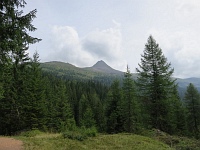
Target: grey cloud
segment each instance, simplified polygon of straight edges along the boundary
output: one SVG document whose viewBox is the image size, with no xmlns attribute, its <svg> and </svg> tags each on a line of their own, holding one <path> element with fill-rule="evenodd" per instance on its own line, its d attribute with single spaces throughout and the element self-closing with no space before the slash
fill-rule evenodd
<svg viewBox="0 0 200 150">
<path fill-rule="evenodd" d="M 99 31 L 101 30 L 97 30 L 88 34 L 83 41 L 83 48 L 90 53 L 91 53 L 101 58 L 102 57 L 107 59 L 108 60 L 113 60 L 121 57 L 122 50 L 121 47 L 121 33 L 118 27 L 114 28 L 112 28 L 105 30 Z"/>
<path fill-rule="evenodd" d="M 200 52 L 199 46 L 200 40 L 200 35 L 194 31 L 188 32 L 180 30 L 181 31 L 165 30 L 164 30 L 160 28 L 158 29 L 151 29 L 149 32 L 153 33 L 153 35 L 159 44 L 162 49 L 164 54 L 168 59 L 169 63 L 170 61 L 175 70 L 174 75 L 174 76 L 181 77 L 188 77 L 192 76 L 197 77 L 200 75 L 200 71 L 197 69 L 200 64 L 199 60 Z"/>
<path fill-rule="evenodd" d="M 89 53 L 82 50 L 81 45 L 80 39 L 77 32 L 74 28 L 67 26 L 54 26 L 52 29 L 52 37 L 51 41 L 52 47 L 51 52 L 46 59 L 51 60 L 55 60 L 59 61 L 68 62 L 78 66 L 87 65 L 87 63 L 91 63 L 89 62 L 93 60 L 93 57 Z"/>
<path fill-rule="evenodd" d="M 108 57 L 112 59 L 112 56 L 108 53 L 110 53 L 109 50 L 109 48 L 107 44 L 102 43 L 98 42 L 98 43 L 93 41 L 89 39 L 85 39 L 87 40 L 84 40 L 83 44 L 83 48 L 87 51 L 98 57 L 103 57 L 107 58 Z"/>
<path fill-rule="evenodd" d="M 125 68 L 126 62 L 123 58 L 123 53 L 121 47 L 121 34 L 119 29 L 114 27 L 109 29 L 100 31 L 101 30 L 97 30 L 90 33 L 86 36 L 82 38 L 80 38 L 77 32 L 74 28 L 67 26 L 54 26 L 52 29 L 52 43 L 51 41 L 52 47 L 51 52 L 48 56 L 49 61 L 50 60 L 55 60 L 67 62 L 74 64 L 77 66 L 81 67 L 90 66 L 97 62 L 97 61 L 102 59 L 109 63 L 113 67 L 117 69 L 122 70 L 124 66 Z"/>
</svg>

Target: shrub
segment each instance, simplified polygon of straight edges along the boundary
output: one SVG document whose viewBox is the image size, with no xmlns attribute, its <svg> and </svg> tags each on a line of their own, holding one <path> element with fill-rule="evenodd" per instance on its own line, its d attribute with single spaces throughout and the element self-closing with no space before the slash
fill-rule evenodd
<svg viewBox="0 0 200 150">
<path fill-rule="evenodd" d="M 67 131 L 61 134 L 64 136 L 62 137 L 70 139 L 75 140 L 83 141 L 84 139 L 88 139 L 86 138 L 88 137 L 83 134 L 79 132 L 75 131 Z"/>
<path fill-rule="evenodd" d="M 23 132 L 20 134 L 21 136 L 30 137 L 36 137 L 34 136 L 39 135 L 43 133 L 37 129 L 33 129 L 33 130 Z"/>
<path fill-rule="evenodd" d="M 62 134 L 64 138 L 68 138 L 70 139 L 82 141 L 88 138 L 89 137 L 95 137 L 97 135 L 97 131 L 95 127 L 87 128 L 83 127 L 81 128 L 77 128 L 72 131 L 67 131 L 62 133 Z"/>
<path fill-rule="evenodd" d="M 95 137 L 97 135 L 97 131 L 95 127 L 90 127 L 92 128 L 81 128 L 81 130 L 83 133 L 84 134 L 88 137 Z"/>
</svg>

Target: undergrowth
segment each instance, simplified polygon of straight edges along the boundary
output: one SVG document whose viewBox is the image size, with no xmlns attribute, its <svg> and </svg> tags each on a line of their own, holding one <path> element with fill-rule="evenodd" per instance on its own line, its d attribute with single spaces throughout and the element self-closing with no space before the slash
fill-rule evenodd
<svg viewBox="0 0 200 150">
<path fill-rule="evenodd" d="M 20 133 L 20 136 L 31 137 L 35 137 L 37 135 L 43 134 L 43 132 L 41 132 L 41 131 L 37 129 L 32 129 L 34 130 L 25 131 Z"/>
<path fill-rule="evenodd" d="M 159 149 L 165 149 L 170 150 L 168 149 L 185 150 L 200 150 L 200 141 L 198 140 L 185 137 L 177 136 L 173 136 L 159 130 L 153 129 L 155 130 L 143 130 L 140 135 L 130 134 L 97 134 L 96 128 L 86 128 L 76 128 L 75 129 L 66 131 L 60 134 L 50 133 L 45 133 L 38 130 L 34 130 L 23 132 L 17 137 L 16 137 L 24 142 L 25 150 L 34 149 L 46 150 L 61 149 L 110 149 L 136 149 L 140 150 Z"/>
<path fill-rule="evenodd" d="M 88 138 L 89 137 L 95 137 L 97 135 L 97 131 L 95 127 L 87 128 L 83 127 L 81 128 L 77 128 L 73 130 L 69 131 L 66 131 L 62 133 L 62 136 L 65 138 L 69 138 L 69 139 L 82 141 Z"/>
<path fill-rule="evenodd" d="M 156 129 L 152 129 L 154 130 L 145 130 L 139 134 L 141 135 L 149 137 L 162 142 L 177 150 L 200 150 L 200 141 L 196 139 L 192 138 L 185 137 L 173 135 L 171 135 Z"/>
</svg>

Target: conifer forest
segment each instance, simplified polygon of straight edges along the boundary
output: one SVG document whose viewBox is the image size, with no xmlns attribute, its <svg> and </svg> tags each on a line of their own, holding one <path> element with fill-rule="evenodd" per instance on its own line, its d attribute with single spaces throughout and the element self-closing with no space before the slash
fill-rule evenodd
<svg viewBox="0 0 200 150">
<path fill-rule="evenodd" d="M 52 72 L 46 71 L 41 68 L 41 64 L 38 52 L 36 51 L 33 56 L 29 56 L 28 52 L 29 46 L 42 40 L 36 37 L 30 36 L 37 28 L 31 23 L 36 16 L 37 10 L 33 10 L 26 14 L 21 10 L 26 4 L 24 0 L 1 0 L 0 5 L 0 135 L 14 135 L 20 132 L 36 129 L 46 132 L 63 132 L 77 128 L 94 128 L 100 133 L 106 133 L 110 134 L 119 133 L 133 133 L 138 134 L 146 129 L 156 129 L 172 135 L 177 135 L 190 137 L 200 139 L 200 94 L 196 87 L 190 82 L 182 99 L 178 92 L 178 85 L 173 77 L 174 70 L 163 53 L 161 48 L 152 35 L 149 36 L 144 47 L 143 53 L 136 69 L 137 75 L 136 79 L 133 78 L 128 65 L 122 79 L 114 78 L 110 84 L 103 80 L 100 82 L 96 80 L 79 80 L 61 77 Z"/>
</svg>

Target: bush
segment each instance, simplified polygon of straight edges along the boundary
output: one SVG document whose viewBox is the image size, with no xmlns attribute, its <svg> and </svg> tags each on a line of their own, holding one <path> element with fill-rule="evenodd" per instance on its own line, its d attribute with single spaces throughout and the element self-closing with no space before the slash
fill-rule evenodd
<svg viewBox="0 0 200 150">
<path fill-rule="evenodd" d="M 61 134 L 64 136 L 62 137 L 70 139 L 75 140 L 83 141 L 84 139 L 88 139 L 86 138 L 88 137 L 79 132 L 75 131 L 68 131 Z"/>
<path fill-rule="evenodd" d="M 200 141 L 198 140 L 185 137 L 176 136 L 170 135 L 157 129 L 153 129 L 151 130 L 143 129 L 145 130 L 141 130 L 140 135 L 146 136 L 160 141 L 168 145 L 173 148 L 177 149 L 178 150 L 199 150 L 200 145 Z"/>
<path fill-rule="evenodd" d="M 89 137 L 95 137 L 97 135 L 97 131 L 95 127 L 89 128 L 81 127 L 83 128 L 77 128 L 72 131 L 67 131 L 63 133 L 62 134 L 64 138 L 69 138 L 69 139 L 82 141 L 88 138 Z"/>
<path fill-rule="evenodd" d="M 97 131 L 95 127 L 90 127 L 92 128 L 81 128 L 81 130 L 83 133 L 84 134 L 88 137 L 95 137 L 97 135 Z"/>
<path fill-rule="evenodd" d="M 37 129 L 33 129 L 33 130 L 23 132 L 20 134 L 21 136 L 30 137 L 36 137 L 34 136 L 39 135 L 43 133 Z"/>
</svg>

